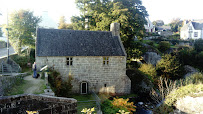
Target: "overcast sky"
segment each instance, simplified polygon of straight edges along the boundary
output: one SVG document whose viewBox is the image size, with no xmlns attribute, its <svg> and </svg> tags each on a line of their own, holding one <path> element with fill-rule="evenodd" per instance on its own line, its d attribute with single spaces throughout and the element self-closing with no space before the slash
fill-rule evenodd
<svg viewBox="0 0 203 114">
<path fill-rule="evenodd" d="M 143 2 L 143 4 L 146 8 L 148 12 L 150 20 L 156 20 L 160 19 L 164 21 L 165 23 L 169 23 L 173 18 L 177 18 L 178 17 L 182 19 L 203 19 L 203 17 L 202 13 L 203 9 L 202 4 L 203 6 L 203 0 L 142 0 Z"/>
<path fill-rule="evenodd" d="M 11 12 L 15 10 L 22 9 L 29 9 L 35 12 L 35 15 L 39 15 L 44 11 L 48 11 L 50 17 L 52 17 L 58 24 L 60 16 L 64 15 L 67 19 L 67 22 L 70 23 L 70 17 L 75 15 L 79 15 L 79 11 L 77 9 L 75 4 L 75 0 L 0 0 L 0 11 L 3 15 L 4 16 L 0 16 L 0 24 L 5 23 L 6 23 L 6 13 L 8 8 L 8 12 Z M 203 9 L 202 4 L 203 4 L 203 0 L 142 0 L 143 4 L 146 8 L 149 14 L 149 19 L 152 21 L 160 19 L 164 21 L 165 23 L 169 23 L 173 18 L 177 18 L 178 17 L 182 19 L 203 19 L 203 15 L 202 13 Z"/>
</svg>

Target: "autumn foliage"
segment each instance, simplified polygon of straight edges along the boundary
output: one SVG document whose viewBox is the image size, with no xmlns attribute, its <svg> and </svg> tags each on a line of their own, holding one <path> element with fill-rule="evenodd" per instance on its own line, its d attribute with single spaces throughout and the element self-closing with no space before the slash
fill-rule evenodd
<svg viewBox="0 0 203 114">
<path fill-rule="evenodd" d="M 135 108 L 137 107 L 132 103 L 134 102 L 129 102 L 128 103 L 129 99 L 118 98 L 114 98 L 112 102 L 113 107 L 115 107 L 121 109 L 125 109 L 131 113 L 135 111 L 137 110 Z"/>
</svg>

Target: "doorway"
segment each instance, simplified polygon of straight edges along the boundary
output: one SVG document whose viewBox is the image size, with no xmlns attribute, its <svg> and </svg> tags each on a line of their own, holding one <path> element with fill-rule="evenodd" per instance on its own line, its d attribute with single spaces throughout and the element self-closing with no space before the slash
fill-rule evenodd
<svg viewBox="0 0 203 114">
<path fill-rule="evenodd" d="M 88 89 L 88 83 L 86 82 L 82 82 L 81 85 L 81 94 L 87 94 L 88 92 L 87 93 Z"/>
</svg>

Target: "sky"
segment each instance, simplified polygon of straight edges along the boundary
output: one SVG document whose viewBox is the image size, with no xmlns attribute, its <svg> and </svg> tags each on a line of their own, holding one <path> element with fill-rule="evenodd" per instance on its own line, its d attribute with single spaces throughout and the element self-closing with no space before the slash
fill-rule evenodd
<svg viewBox="0 0 203 114">
<path fill-rule="evenodd" d="M 1 16 L 0 17 L 0 24 L 5 23 L 6 23 L 7 16 L 7 8 L 9 13 L 10 13 L 16 10 L 23 9 L 28 9 L 35 12 L 34 13 L 35 15 L 39 16 L 41 15 L 43 11 L 48 11 L 48 15 L 57 23 L 59 22 L 59 18 L 62 16 L 64 16 L 67 18 L 67 22 L 70 23 L 70 18 L 71 16 L 75 16 L 80 14 L 76 7 L 75 2 L 75 0 L 0 0 L 0 13 L 4 14 Z"/>
<path fill-rule="evenodd" d="M 166 24 L 170 23 L 173 18 L 181 18 L 182 20 L 187 19 L 203 19 L 203 17 L 202 13 L 203 9 L 202 4 L 203 4 L 203 0 L 142 0 L 143 4 L 146 8 L 148 12 L 149 16 L 149 19 L 152 21 L 159 20 L 163 20 L 165 24 Z"/>
<path fill-rule="evenodd" d="M 6 23 L 6 19 L 7 11 L 8 8 L 8 12 L 12 12 L 16 10 L 23 9 L 29 9 L 32 11 L 34 11 L 35 15 L 36 15 L 40 16 L 43 11 L 48 11 L 49 16 L 57 23 L 58 23 L 61 16 L 65 16 L 68 23 L 70 23 L 70 18 L 71 16 L 75 16 L 80 14 L 78 9 L 77 9 L 75 4 L 75 0 L 0 0 L 0 13 L 2 13 L 2 15 L 0 15 L 0 24 L 5 23 Z M 190 19 L 203 19 L 203 14 L 202 16 L 201 11 L 203 11 L 203 7 L 202 6 L 203 0 L 142 0 L 143 4 L 148 12 L 150 21 L 159 20 L 163 20 L 166 24 L 170 22 L 173 18 Z"/>
</svg>

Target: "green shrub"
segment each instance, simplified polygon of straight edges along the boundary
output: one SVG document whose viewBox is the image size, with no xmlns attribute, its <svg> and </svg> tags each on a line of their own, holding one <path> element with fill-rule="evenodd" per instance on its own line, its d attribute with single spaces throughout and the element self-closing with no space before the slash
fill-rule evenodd
<svg viewBox="0 0 203 114">
<path fill-rule="evenodd" d="M 120 109 L 115 107 L 114 108 L 110 100 L 109 101 L 108 99 L 104 101 L 101 105 L 102 112 L 105 114 L 116 114 Z"/>
<path fill-rule="evenodd" d="M 150 41 L 146 43 L 149 44 L 147 45 L 154 46 L 154 41 Z"/>
<path fill-rule="evenodd" d="M 41 79 L 45 79 L 45 71 L 42 71 L 41 74 Z"/>
<path fill-rule="evenodd" d="M 172 107 L 167 105 L 164 103 L 162 105 L 157 108 L 153 109 L 153 112 L 156 114 L 171 114 L 169 113 L 173 112 L 173 108 Z"/>
<path fill-rule="evenodd" d="M 27 63 L 34 63 L 35 59 L 35 57 L 31 56 L 29 57 L 26 52 L 27 51 L 24 51 L 20 54 L 22 55 L 16 55 L 10 56 L 11 58 L 12 59 L 18 64 L 22 67 L 27 67 Z"/>
<path fill-rule="evenodd" d="M 162 59 L 157 63 L 156 68 L 158 75 L 161 76 L 171 79 L 178 79 L 182 77 L 180 76 L 182 76 L 184 72 L 183 68 L 179 63 L 179 61 L 175 55 L 165 54 L 167 55 L 162 56 Z"/>
<path fill-rule="evenodd" d="M 203 74 L 201 73 L 193 73 L 195 74 L 190 75 L 192 76 L 186 77 L 185 82 L 187 84 L 192 84 L 190 83 L 195 84 L 202 83 L 203 85 Z"/>
<path fill-rule="evenodd" d="M 167 41 L 162 41 L 160 42 L 159 43 L 158 47 L 159 51 L 161 51 L 163 53 L 170 48 L 170 43 Z"/>
<path fill-rule="evenodd" d="M 72 77 L 73 76 L 69 75 L 67 80 L 62 80 L 62 78 L 59 72 L 55 71 L 56 70 L 49 69 L 50 72 L 48 76 L 48 80 L 50 84 L 52 89 L 56 95 L 56 96 L 61 97 L 69 97 L 71 94 L 72 87 L 71 80 L 72 82 Z"/>
<path fill-rule="evenodd" d="M 203 40 L 201 39 L 197 39 L 199 40 L 195 40 L 194 47 L 197 52 L 203 51 Z"/>
<path fill-rule="evenodd" d="M 131 48 L 127 48 L 125 49 L 128 56 L 128 59 L 135 58 L 139 58 L 143 55 L 142 54 L 146 52 L 146 50 L 145 46 L 143 46 L 142 42 L 138 41 L 135 41 L 131 44 Z"/>
<path fill-rule="evenodd" d="M 152 78 L 153 82 L 157 77 L 157 75 L 156 68 L 151 64 L 142 64 L 139 69 L 139 70 L 148 75 Z"/>
<path fill-rule="evenodd" d="M 153 84 L 150 78 L 149 77 L 149 76 L 137 69 L 128 69 L 126 72 L 127 76 L 130 78 L 131 82 L 131 92 L 134 93 L 142 95 L 146 93 L 147 94 L 149 93 L 153 86 Z M 141 84 L 145 83 L 145 87 Z M 147 85 L 148 89 L 145 88 Z"/>
</svg>

